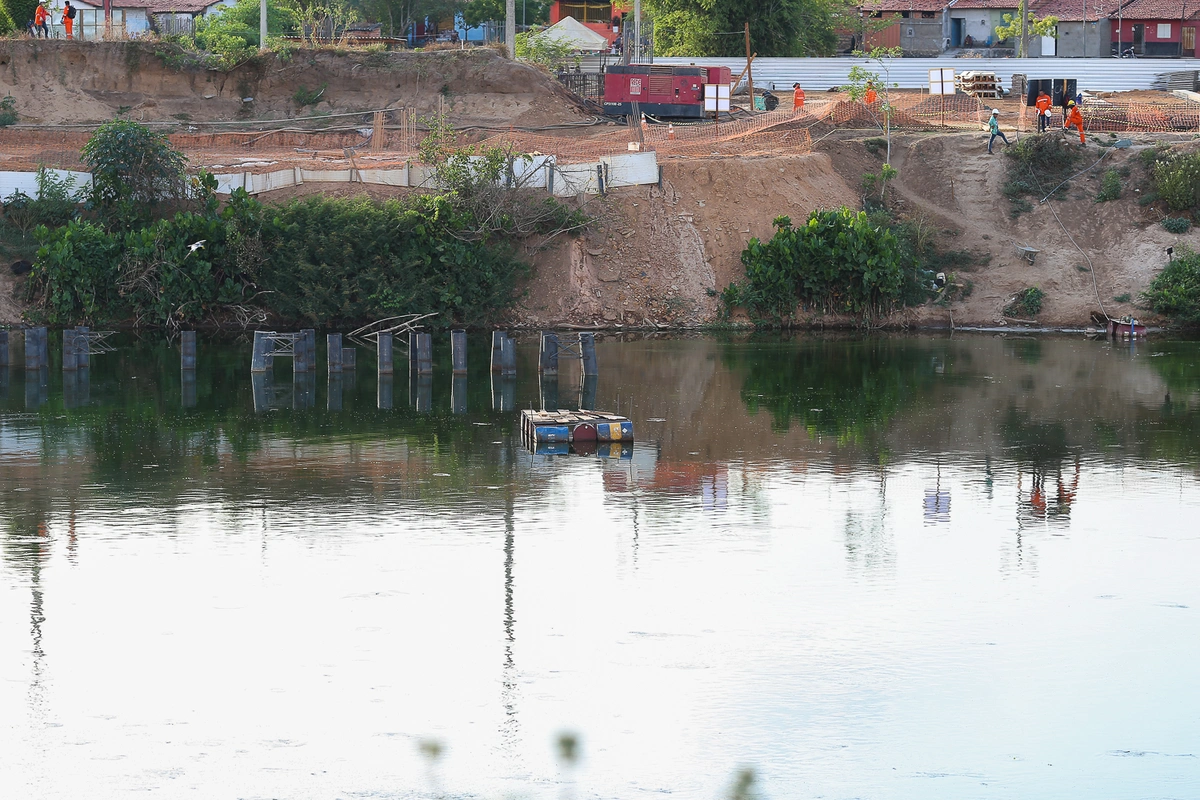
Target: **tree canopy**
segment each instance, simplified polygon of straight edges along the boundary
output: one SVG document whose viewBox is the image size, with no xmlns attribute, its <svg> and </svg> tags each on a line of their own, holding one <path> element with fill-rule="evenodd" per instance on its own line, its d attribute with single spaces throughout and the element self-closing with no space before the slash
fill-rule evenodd
<svg viewBox="0 0 1200 800">
<path fill-rule="evenodd" d="M 744 25 L 750 23 L 751 51 L 762 57 L 832 55 L 837 47 L 836 20 L 845 4 L 842 0 L 647 0 L 646 8 L 654 20 L 655 52 L 661 55 L 700 56 L 745 56 Z"/>
</svg>

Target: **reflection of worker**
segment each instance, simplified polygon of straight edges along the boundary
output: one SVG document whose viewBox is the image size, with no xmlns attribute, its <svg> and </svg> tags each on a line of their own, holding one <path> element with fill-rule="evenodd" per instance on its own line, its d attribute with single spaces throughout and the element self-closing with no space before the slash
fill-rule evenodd
<svg viewBox="0 0 1200 800">
<path fill-rule="evenodd" d="M 867 104 L 872 104 L 876 102 L 878 98 L 872 82 L 867 82 L 864 100 Z"/>
<path fill-rule="evenodd" d="M 999 109 L 993 109 L 989 121 L 989 129 L 990 135 L 987 153 L 993 154 L 993 145 L 995 138 L 999 137 L 1004 141 L 1005 145 L 1009 145 L 1006 135 L 1001 131 L 998 120 Z"/>
<path fill-rule="evenodd" d="M 1052 98 L 1044 91 L 1040 91 L 1035 101 L 1035 107 L 1037 111 L 1038 119 L 1038 129 L 1039 133 L 1043 132 L 1047 130 L 1050 116 L 1050 111 L 1052 104 Z"/>
<path fill-rule="evenodd" d="M 1073 126 L 1078 129 L 1081 145 L 1085 144 L 1085 140 L 1082 116 L 1075 101 L 1071 99 L 1068 103 L 1066 116 L 1064 120 L 1064 132 Z"/>
<path fill-rule="evenodd" d="M 793 109 L 794 113 L 797 112 L 803 108 L 805 100 L 805 93 L 798 82 L 793 84 Z"/>
</svg>

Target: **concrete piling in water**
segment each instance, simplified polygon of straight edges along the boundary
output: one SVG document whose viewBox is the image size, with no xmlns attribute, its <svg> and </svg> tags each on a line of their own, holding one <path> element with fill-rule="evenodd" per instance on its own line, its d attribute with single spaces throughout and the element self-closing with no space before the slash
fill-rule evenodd
<svg viewBox="0 0 1200 800">
<path fill-rule="evenodd" d="M 46 328 L 42 327 L 26 329 L 24 337 L 25 363 L 25 370 L 37 370 L 48 365 L 48 345 Z"/>
<path fill-rule="evenodd" d="M 456 329 L 451 331 L 452 370 L 454 375 L 465 375 L 467 372 L 467 338 L 466 331 L 461 329 Z"/>
<path fill-rule="evenodd" d="M 343 371 L 356 371 L 356 349 L 352 347 L 342 347 L 342 365 Z"/>
<path fill-rule="evenodd" d="M 341 412 L 343 407 L 343 392 L 344 386 L 342 373 L 340 370 L 337 372 L 330 372 L 328 381 L 327 410 Z"/>
<path fill-rule="evenodd" d="M 412 373 L 410 377 L 410 403 L 418 413 L 429 413 L 432 409 L 432 374 Z"/>
<path fill-rule="evenodd" d="M 504 377 L 514 377 L 516 373 L 515 342 L 506 335 L 502 341 L 501 356 L 501 367 L 500 374 Z"/>
<path fill-rule="evenodd" d="M 342 335 L 339 333 L 327 334 L 327 370 L 329 374 L 340 374 L 342 370 Z"/>
<path fill-rule="evenodd" d="M 452 377 L 451 406 L 451 410 L 453 414 L 459 415 L 467 413 L 467 379 L 465 375 L 456 375 Z"/>
<path fill-rule="evenodd" d="M 580 332 L 579 339 L 582 373 L 585 376 L 598 376 L 598 369 L 596 357 L 594 333 L 589 332 Z"/>
<path fill-rule="evenodd" d="M 549 411 L 557 410 L 559 406 L 558 395 L 558 380 L 557 375 L 544 374 L 539 379 L 539 393 L 541 401 L 542 410 Z"/>
<path fill-rule="evenodd" d="M 419 375 L 431 375 L 433 370 L 432 367 L 432 335 L 428 333 L 419 333 L 416 338 L 417 352 L 417 366 L 416 370 Z"/>
<path fill-rule="evenodd" d="M 542 375 L 553 376 L 558 375 L 559 345 L 557 334 L 544 330 L 541 335 L 541 340 L 539 358 L 539 371 Z"/>
<path fill-rule="evenodd" d="M 491 372 L 496 373 L 501 372 L 501 360 L 502 344 L 507 335 L 502 331 L 493 331 L 491 357 L 490 363 L 491 367 Z"/>
<path fill-rule="evenodd" d="M 418 360 L 417 353 L 418 347 L 417 342 L 418 333 L 414 331 L 410 331 L 408 337 L 408 349 L 409 373 L 416 373 L 418 368 Z"/>
<path fill-rule="evenodd" d="M 75 372 L 78 368 L 78 358 L 76 348 L 77 331 L 73 329 L 65 329 L 63 332 L 63 351 L 62 368 L 64 372 Z"/>
<path fill-rule="evenodd" d="M 185 409 L 190 409 L 195 407 L 197 403 L 197 384 L 196 371 L 193 369 L 181 369 L 181 406 Z"/>
<path fill-rule="evenodd" d="M 185 371 L 195 371 L 197 364 L 196 331 L 182 331 L 180 341 L 181 369 Z"/>
<path fill-rule="evenodd" d="M 304 373 L 308 372 L 311 368 L 308 356 L 308 344 L 306 331 L 302 330 L 293 342 L 293 374 Z"/>
<path fill-rule="evenodd" d="M 271 369 L 271 363 L 267 355 L 267 351 L 270 344 L 270 340 L 267 332 L 261 331 L 255 331 L 253 344 L 251 370 L 252 374 L 257 373 L 264 373 Z"/>
<path fill-rule="evenodd" d="M 597 391 L 598 378 L 593 375 L 584 375 L 581 380 L 579 406 L 580 409 L 589 410 L 595 410 Z"/>
<path fill-rule="evenodd" d="M 393 408 L 394 402 L 394 376 L 390 373 L 380 373 L 378 380 L 377 387 L 377 408 L 384 410 L 389 410 Z"/>
<path fill-rule="evenodd" d="M 10 365 L 9 342 L 9 331 L 0 330 L 0 368 L 6 368 Z"/>
<path fill-rule="evenodd" d="M 315 372 L 310 370 L 306 371 L 293 373 L 293 409 L 310 409 L 315 407 L 316 387 L 317 378 Z"/>
<path fill-rule="evenodd" d="M 493 411 L 506 412 L 514 410 L 515 406 L 515 395 L 516 381 L 512 376 L 493 375 L 491 385 Z"/>
<path fill-rule="evenodd" d="M 392 375 L 394 371 L 393 358 L 393 335 L 390 333 L 380 333 L 377 338 L 377 372 L 379 376 L 388 375 Z M 392 407 L 389 402 L 388 408 Z"/>
<path fill-rule="evenodd" d="M 76 356 L 78 368 L 90 368 L 90 341 L 88 334 L 90 329 L 86 326 L 77 326 L 75 329 L 78 335 L 76 339 Z"/>
<path fill-rule="evenodd" d="M 304 372 L 315 372 L 316 368 L 316 338 L 315 329 L 302 329 L 300 332 L 304 355 Z"/>
</svg>

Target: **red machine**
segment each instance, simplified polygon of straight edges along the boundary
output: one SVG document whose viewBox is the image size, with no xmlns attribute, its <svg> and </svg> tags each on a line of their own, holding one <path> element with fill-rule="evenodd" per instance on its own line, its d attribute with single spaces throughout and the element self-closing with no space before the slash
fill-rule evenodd
<svg viewBox="0 0 1200 800">
<path fill-rule="evenodd" d="M 611 66 L 606 70 L 604 84 L 604 113 L 611 115 L 627 115 L 632 113 L 634 101 L 638 103 L 641 112 L 658 117 L 702 118 L 704 114 L 704 85 L 709 84 L 731 84 L 731 73 L 728 67 L 629 65 L 625 66 Z"/>
</svg>

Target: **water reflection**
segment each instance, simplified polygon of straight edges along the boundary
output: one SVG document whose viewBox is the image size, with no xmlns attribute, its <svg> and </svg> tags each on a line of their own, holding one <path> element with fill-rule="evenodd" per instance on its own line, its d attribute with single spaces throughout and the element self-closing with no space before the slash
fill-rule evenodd
<svg viewBox="0 0 1200 800">
<path fill-rule="evenodd" d="M 394 377 L 373 371 L 249 374 L 249 342 L 205 343 L 193 373 L 166 342 L 127 338 L 79 372 L 0 370 L 0 706 L 6 780 L 46 787 L 46 797 L 86 796 L 88 785 L 171 794 L 175 768 L 206 796 L 233 782 L 245 796 L 429 795 L 412 742 L 430 734 L 450 744 L 443 780 L 454 794 L 554 796 L 559 785 L 546 745 L 556 730 L 571 726 L 592 742 L 579 785 L 598 796 L 717 796 L 737 763 L 756 763 L 769 796 L 966 797 L 986 782 L 1016 796 L 1179 794 L 1193 763 L 1104 759 L 1110 751 L 1200 753 L 1190 675 L 1197 653 L 1194 514 L 1200 507 L 1200 346 L 1183 341 L 1117 345 L 1073 339 L 949 338 L 613 338 L 598 344 L 599 378 L 538 378 L 536 340 L 519 339 L 515 380 L 489 374 L 486 337 L 474 337 L 467 376 L 453 376 L 448 350 L 434 349 L 432 375 L 410 375 L 407 401 L 393 401 Z M 589 405 L 630 415 L 638 441 L 561 455 L 530 453 L 519 445 L 518 408 Z"/>
</svg>

